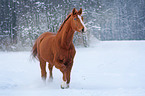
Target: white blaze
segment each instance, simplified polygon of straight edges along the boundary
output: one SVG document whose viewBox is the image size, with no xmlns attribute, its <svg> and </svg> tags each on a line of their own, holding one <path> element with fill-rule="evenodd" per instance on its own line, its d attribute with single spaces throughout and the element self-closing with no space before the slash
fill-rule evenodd
<svg viewBox="0 0 145 96">
<path fill-rule="evenodd" d="M 84 22 L 82 20 L 81 16 L 79 14 L 78 17 L 80 21 L 84 27 L 84 31 L 86 31 L 87 27 L 86 29 Z"/>
</svg>

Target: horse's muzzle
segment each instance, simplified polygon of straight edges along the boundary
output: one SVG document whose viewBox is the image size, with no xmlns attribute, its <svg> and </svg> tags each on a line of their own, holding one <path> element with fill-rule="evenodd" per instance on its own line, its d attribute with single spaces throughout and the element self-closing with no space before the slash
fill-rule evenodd
<svg viewBox="0 0 145 96">
<path fill-rule="evenodd" d="M 83 27 L 84 28 L 81 30 L 83 34 L 87 29 L 86 27 Z"/>
<path fill-rule="evenodd" d="M 84 32 L 84 28 L 83 27 L 82 32 Z"/>
</svg>

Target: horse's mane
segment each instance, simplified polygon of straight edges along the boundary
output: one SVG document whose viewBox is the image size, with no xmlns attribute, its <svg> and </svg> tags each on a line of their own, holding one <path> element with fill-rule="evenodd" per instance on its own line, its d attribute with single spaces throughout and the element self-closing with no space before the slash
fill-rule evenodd
<svg viewBox="0 0 145 96">
<path fill-rule="evenodd" d="M 68 16 L 60 27 L 58 31 L 59 32 L 60 32 L 62 28 L 66 21 L 70 18 L 71 14 L 68 15 Z"/>
</svg>

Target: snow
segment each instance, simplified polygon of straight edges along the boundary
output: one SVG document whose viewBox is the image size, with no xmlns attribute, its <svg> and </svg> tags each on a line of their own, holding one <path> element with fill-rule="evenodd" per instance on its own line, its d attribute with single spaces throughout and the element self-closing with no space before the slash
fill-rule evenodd
<svg viewBox="0 0 145 96">
<path fill-rule="evenodd" d="M 54 78 L 51 83 L 48 79 L 47 82 L 43 82 L 40 77 L 40 73 L 39 62 L 31 59 L 31 52 L 0 52 L 0 96 L 41 96 L 39 95 L 48 96 L 145 96 L 145 82 L 144 84 L 145 78 L 145 41 L 100 41 L 95 44 L 91 45 L 91 47 L 87 48 L 76 48 L 77 53 L 75 57 L 73 69 L 72 70 L 70 88 L 68 89 L 61 89 L 60 87 L 62 80 L 62 74 L 58 69 L 54 68 L 53 72 Z"/>
</svg>

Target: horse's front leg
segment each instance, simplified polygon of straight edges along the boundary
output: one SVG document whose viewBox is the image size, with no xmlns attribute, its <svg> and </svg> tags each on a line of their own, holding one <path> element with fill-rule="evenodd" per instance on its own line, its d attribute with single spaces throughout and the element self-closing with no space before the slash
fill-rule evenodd
<svg viewBox="0 0 145 96">
<path fill-rule="evenodd" d="M 61 85 L 61 87 L 62 89 L 69 88 L 70 78 L 71 71 L 72 67 L 72 63 L 68 63 L 70 64 L 66 65 L 66 68 L 63 72 L 62 70 L 63 76 L 63 81 Z"/>
<path fill-rule="evenodd" d="M 62 89 L 69 88 L 70 78 L 70 73 L 72 68 L 73 62 L 73 60 L 69 60 L 61 58 L 57 59 L 56 57 L 54 60 L 55 67 L 58 69 L 60 69 L 60 70 L 63 74 L 63 81 L 61 85 L 61 87 Z"/>
<path fill-rule="evenodd" d="M 61 72 L 63 73 L 63 81 L 61 85 L 61 88 L 64 89 L 69 88 L 69 84 L 67 84 L 67 77 L 66 79 L 67 75 L 67 72 L 65 71 Z"/>
</svg>

